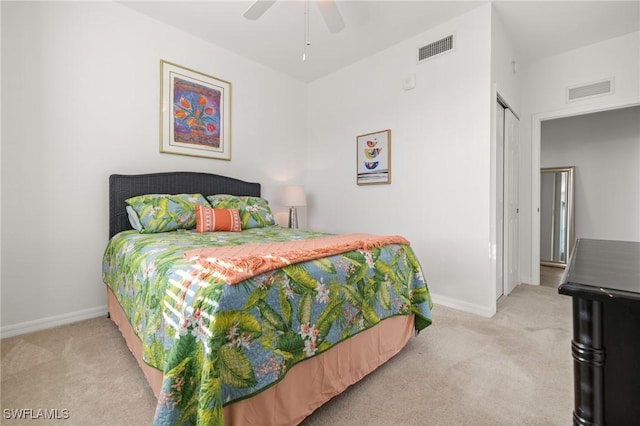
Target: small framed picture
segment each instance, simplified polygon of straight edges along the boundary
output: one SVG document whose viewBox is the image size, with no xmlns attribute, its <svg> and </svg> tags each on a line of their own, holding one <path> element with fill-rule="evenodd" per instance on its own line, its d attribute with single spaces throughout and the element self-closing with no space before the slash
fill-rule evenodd
<svg viewBox="0 0 640 426">
<path fill-rule="evenodd" d="M 356 157 L 357 165 L 357 185 L 380 184 L 391 184 L 391 130 L 388 129 L 380 131 L 357 136 L 356 145 L 357 153 Z"/>
<path fill-rule="evenodd" d="M 227 160 L 231 160 L 231 83 L 166 61 L 161 59 L 160 152 Z"/>
</svg>

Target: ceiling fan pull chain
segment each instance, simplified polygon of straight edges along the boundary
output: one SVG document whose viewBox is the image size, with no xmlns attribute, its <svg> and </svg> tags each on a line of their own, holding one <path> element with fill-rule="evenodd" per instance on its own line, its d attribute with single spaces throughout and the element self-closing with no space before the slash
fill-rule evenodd
<svg viewBox="0 0 640 426">
<path fill-rule="evenodd" d="M 304 39 L 303 51 L 302 60 L 306 62 L 306 47 L 311 45 L 311 43 L 309 39 L 309 0 L 305 0 L 305 18 Z"/>
</svg>

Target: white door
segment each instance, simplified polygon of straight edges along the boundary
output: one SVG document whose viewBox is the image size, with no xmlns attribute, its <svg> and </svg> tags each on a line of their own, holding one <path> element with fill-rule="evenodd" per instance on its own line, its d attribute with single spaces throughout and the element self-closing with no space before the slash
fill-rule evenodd
<svg viewBox="0 0 640 426">
<path fill-rule="evenodd" d="M 507 107 L 505 111 L 504 132 L 504 219 L 505 223 L 504 230 L 504 284 L 503 292 L 508 295 L 520 282 L 519 260 L 519 125 L 517 117 Z"/>
<path fill-rule="evenodd" d="M 499 100 L 496 105 L 496 185 L 497 189 L 496 194 L 496 267 L 497 271 L 496 282 L 496 300 L 500 298 L 503 294 L 503 279 L 504 275 L 503 270 L 503 249 L 504 245 L 503 241 L 504 231 L 504 159 L 504 122 L 505 108 Z"/>
</svg>

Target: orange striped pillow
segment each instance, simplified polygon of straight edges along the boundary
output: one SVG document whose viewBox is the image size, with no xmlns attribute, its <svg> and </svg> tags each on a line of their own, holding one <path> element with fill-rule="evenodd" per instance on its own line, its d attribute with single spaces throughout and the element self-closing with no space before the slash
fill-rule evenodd
<svg viewBox="0 0 640 426">
<path fill-rule="evenodd" d="M 220 209 L 210 208 L 200 205 L 195 205 L 196 219 L 196 233 L 217 231 L 238 232 L 242 231 L 240 218 L 238 209 Z"/>
</svg>

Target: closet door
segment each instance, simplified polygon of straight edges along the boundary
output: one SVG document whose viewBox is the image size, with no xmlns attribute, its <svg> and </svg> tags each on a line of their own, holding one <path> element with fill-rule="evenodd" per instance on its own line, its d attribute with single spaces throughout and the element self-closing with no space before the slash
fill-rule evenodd
<svg viewBox="0 0 640 426">
<path fill-rule="evenodd" d="M 508 294 L 520 283 L 519 234 L 519 125 L 518 118 L 507 107 L 504 117 L 504 219 L 505 223 L 504 230 L 504 294 Z"/>
<path fill-rule="evenodd" d="M 505 108 L 499 100 L 496 104 L 496 185 L 497 189 L 496 194 L 496 267 L 497 271 L 496 284 L 496 300 L 500 298 L 504 292 L 504 264 L 503 260 L 504 252 L 504 161 L 504 122 Z"/>
</svg>

